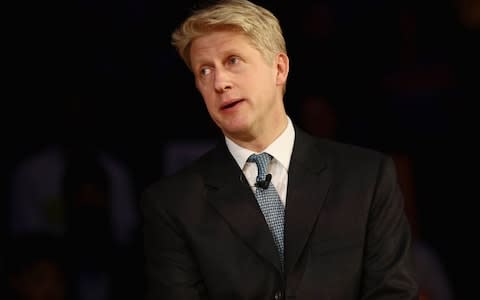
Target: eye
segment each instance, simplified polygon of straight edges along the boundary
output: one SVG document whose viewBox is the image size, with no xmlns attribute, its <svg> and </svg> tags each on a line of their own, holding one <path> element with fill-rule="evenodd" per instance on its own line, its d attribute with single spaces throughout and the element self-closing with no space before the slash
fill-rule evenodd
<svg viewBox="0 0 480 300">
<path fill-rule="evenodd" d="M 238 56 L 231 56 L 230 58 L 229 56 L 228 62 L 229 64 L 234 65 L 239 63 L 240 59 Z"/>
<path fill-rule="evenodd" d="M 204 77 L 210 74 L 211 72 L 211 68 L 209 67 L 202 67 L 199 71 L 200 76 Z"/>
</svg>

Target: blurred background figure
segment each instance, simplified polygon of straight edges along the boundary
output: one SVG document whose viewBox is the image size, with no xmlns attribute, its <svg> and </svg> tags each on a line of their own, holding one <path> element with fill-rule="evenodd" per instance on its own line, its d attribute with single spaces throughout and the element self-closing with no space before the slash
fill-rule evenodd
<svg viewBox="0 0 480 300">
<path fill-rule="evenodd" d="M 67 264 L 67 294 L 70 300 L 82 300 L 131 299 L 132 293 L 138 294 L 141 290 L 142 274 L 141 257 L 139 253 L 138 215 L 135 188 L 129 170 L 123 162 L 114 155 L 101 147 L 103 137 L 100 125 L 104 116 L 98 106 L 98 96 L 94 96 L 95 91 L 86 88 L 81 92 L 74 90 L 76 94 L 59 104 L 58 114 L 55 119 L 58 123 L 52 122 L 52 133 L 42 146 L 21 160 L 13 170 L 10 191 L 8 233 L 14 238 L 19 235 L 34 233 L 48 234 L 65 239 Z M 122 283 L 130 281 L 129 286 Z"/>
<path fill-rule="evenodd" d="M 309 94 L 301 98 L 299 116 L 299 125 L 308 132 L 316 136 L 324 138 L 333 139 L 337 139 L 337 113 L 331 102 L 325 97 L 319 95 Z"/>
<path fill-rule="evenodd" d="M 405 202 L 405 211 L 411 225 L 413 236 L 413 248 L 415 264 L 417 270 L 418 280 L 420 288 L 420 300 L 453 300 L 454 298 L 450 280 L 441 258 L 426 240 L 422 236 L 421 228 L 417 211 L 417 204 L 415 184 L 413 159 L 407 153 L 401 152 L 392 152 L 391 155 L 395 163 L 399 184 L 403 194 Z"/>
<path fill-rule="evenodd" d="M 62 183 L 67 168 L 72 164 L 79 164 L 86 156 L 96 160 L 106 173 L 109 183 L 108 187 L 111 198 L 110 206 L 111 210 L 112 233 L 115 241 L 122 244 L 129 243 L 134 237 L 138 222 L 135 191 L 130 172 L 122 161 L 100 147 L 102 137 L 99 129 L 102 118 L 94 97 L 89 98 L 88 92 L 79 92 L 73 96 L 64 100 L 59 106 L 57 119 L 58 123 L 52 122 L 52 133 L 37 150 L 30 152 L 14 169 L 11 182 L 9 207 L 10 211 L 9 227 L 12 234 L 27 232 L 47 232 L 63 236 L 66 230 L 65 202 Z"/>
<path fill-rule="evenodd" d="M 25 234 L 12 237 L 5 246 L 5 264 L 7 287 L 6 295 L 2 295 L 2 299 L 11 300 L 66 300 L 66 276 L 63 239 L 47 234 Z"/>
<path fill-rule="evenodd" d="M 458 11 L 459 18 L 461 22 L 466 28 L 471 29 L 480 29 L 480 2 L 477 0 L 454 0 L 455 7 Z"/>
<path fill-rule="evenodd" d="M 112 232 L 111 209 L 111 197 L 110 180 L 105 170 L 93 154 L 84 150 L 76 153 L 71 153 L 72 157 L 66 167 L 62 185 L 62 198 L 65 204 L 65 237 L 68 249 L 67 250 L 68 259 L 70 292 L 69 299 L 111 299 L 112 289 L 113 268 L 117 251 L 122 245 L 116 245 Z"/>
</svg>

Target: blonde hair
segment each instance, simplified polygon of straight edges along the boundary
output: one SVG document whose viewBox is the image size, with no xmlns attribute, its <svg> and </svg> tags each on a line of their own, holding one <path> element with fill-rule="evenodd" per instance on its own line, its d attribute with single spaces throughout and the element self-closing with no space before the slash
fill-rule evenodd
<svg viewBox="0 0 480 300">
<path fill-rule="evenodd" d="M 267 62 L 272 63 L 275 55 L 281 52 L 286 53 L 286 45 L 278 19 L 268 10 L 249 1 L 245 0 L 225 0 L 199 10 L 193 11 L 192 15 L 185 20 L 172 34 L 172 44 L 177 50 L 182 59 L 191 70 L 190 53 L 190 48 L 193 40 L 212 32 L 225 29 L 244 33 L 249 38 L 253 45 L 263 55 Z"/>
</svg>

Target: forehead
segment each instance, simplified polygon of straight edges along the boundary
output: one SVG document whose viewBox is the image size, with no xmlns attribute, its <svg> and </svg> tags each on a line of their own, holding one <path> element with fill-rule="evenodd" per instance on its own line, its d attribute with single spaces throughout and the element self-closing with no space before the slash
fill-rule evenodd
<svg viewBox="0 0 480 300">
<path fill-rule="evenodd" d="M 200 60 L 210 59 L 214 56 L 232 52 L 235 53 L 256 51 L 248 37 L 243 32 L 223 30 L 209 33 L 200 37 L 195 38 L 192 42 L 190 50 L 190 58 L 192 63 L 197 62 Z"/>
</svg>

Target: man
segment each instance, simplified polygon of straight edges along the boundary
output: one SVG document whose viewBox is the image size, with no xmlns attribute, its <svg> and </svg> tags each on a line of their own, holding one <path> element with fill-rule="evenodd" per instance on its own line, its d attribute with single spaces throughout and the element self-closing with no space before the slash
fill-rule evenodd
<svg viewBox="0 0 480 300">
<path fill-rule="evenodd" d="M 245 0 L 228 0 L 197 10 L 172 35 L 174 45 L 194 76 L 196 86 L 203 98 L 210 116 L 223 133 L 225 141 L 176 174 L 166 177 L 146 190 L 142 204 L 144 220 L 146 264 L 148 282 L 147 299 L 416 299 L 417 291 L 411 262 L 409 225 L 403 213 L 403 200 L 397 184 L 392 160 L 373 151 L 317 139 L 307 134 L 294 125 L 286 113 L 283 101 L 289 68 L 289 61 L 281 29 L 275 16 L 265 9 Z"/>
</svg>

